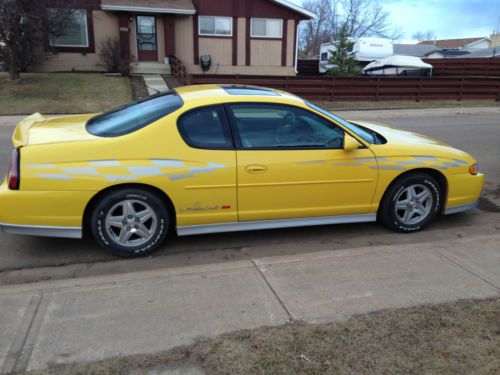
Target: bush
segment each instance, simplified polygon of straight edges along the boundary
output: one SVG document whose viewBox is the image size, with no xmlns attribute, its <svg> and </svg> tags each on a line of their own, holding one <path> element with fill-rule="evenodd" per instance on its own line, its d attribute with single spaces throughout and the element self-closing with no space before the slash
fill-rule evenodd
<svg viewBox="0 0 500 375">
<path fill-rule="evenodd" d="M 100 65 L 105 67 L 107 72 L 112 73 L 120 73 L 127 76 L 130 72 L 130 58 L 123 59 L 121 56 L 121 52 L 119 40 L 110 38 L 101 43 L 101 46 L 99 56 L 101 64 Z"/>
</svg>

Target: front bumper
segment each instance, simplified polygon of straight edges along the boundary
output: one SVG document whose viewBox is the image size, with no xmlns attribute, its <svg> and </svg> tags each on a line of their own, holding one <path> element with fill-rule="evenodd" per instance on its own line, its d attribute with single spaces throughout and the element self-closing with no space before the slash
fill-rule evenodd
<svg viewBox="0 0 500 375">
<path fill-rule="evenodd" d="M 443 211 L 444 214 L 451 214 L 466 211 L 474 208 L 478 206 L 480 195 L 484 185 L 485 176 L 480 173 L 476 175 L 464 174 L 460 174 L 447 176 L 448 182 L 448 190 L 446 206 Z"/>
<path fill-rule="evenodd" d="M 458 206 L 449 207 L 445 208 L 444 212 L 444 215 L 446 215 L 458 213 L 470 210 L 476 208 L 479 204 L 479 200 L 476 201 L 472 203 Z"/>
</svg>

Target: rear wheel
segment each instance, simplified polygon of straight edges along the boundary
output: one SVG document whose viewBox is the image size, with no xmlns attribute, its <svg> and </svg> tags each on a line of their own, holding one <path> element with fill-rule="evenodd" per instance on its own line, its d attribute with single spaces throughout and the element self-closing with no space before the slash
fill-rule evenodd
<svg viewBox="0 0 500 375">
<path fill-rule="evenodd" d="M 100 246 L 117 255 L 127 257 L 135 257 L 148 254 L 155 250 L 166 238 L 171 220 L 168 210 L 160 198 L 148 191 L 137 189 L 126 189 L 113 192 L 102 197 L 95 207 L 91 217 L 91 226 L 93 235 Z"/>
<path fill-rule="evenodd" d="M 423 173 L 417 173 L 404 176 L 391 185 L 384 196 L 379 211 L 379 220 L 387 227 L 392 230 L 400 232 L 413 232 L 421 229 L 435 218 L 441 206 L 441 191 L 439 185 L 435 179 L 428 175 Z"/>
</svg>

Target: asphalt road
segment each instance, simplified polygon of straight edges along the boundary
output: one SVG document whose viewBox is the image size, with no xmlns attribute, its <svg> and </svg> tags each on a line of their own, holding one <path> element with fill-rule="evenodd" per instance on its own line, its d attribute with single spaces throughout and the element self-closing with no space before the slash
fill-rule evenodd
<svg viewBox="0 0 500 375">
<path fill-rule="evenodd" d="M 300 254 L 326 250 L 341 250 L 365 246 L 417 243 L 497 233 L 500 228 L 500 216 L 498 208 L 500 192 L 500 111 L 475 109 L 469 110 L 376 111 L 339 112 L 343 117 L 385 123 L 398 128 L 409 130 L 440 139 L 477 157 L 481 170 L 488 176 L 483 202 L 479 209 L 466 213 L 440 218 L 424 231 L 412 234 L 395 234 L 376 224 L 366 224 L 327 226 L 266 231 L 173 238 L 151 257 L 131 260 L 118 259 L 102 251 L 91 239 L 77 240 L 26 237 L 0 234 L 0 284 L 4 284 L 105 274 L 220 262 L 276 255 Z M 11 148 L 10 139 L 15 124 L 20 117 L 0 117 L 0 173 L 4 174 L 7 168 Z"/>
</svg>

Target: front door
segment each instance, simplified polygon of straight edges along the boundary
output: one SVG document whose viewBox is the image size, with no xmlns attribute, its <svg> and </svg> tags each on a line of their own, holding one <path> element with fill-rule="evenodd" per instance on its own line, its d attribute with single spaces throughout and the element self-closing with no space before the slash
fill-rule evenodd
<svg viewBox="0 0 500 375">
<path fill-rule="evenodd" d="M 249 103 L 228 105 L 229 113 L 240 143 L 237 153 L 238 171 L 238 201 L 239 221 L 245 221 L 364 214 L 369 213 L 376 185 L 378 172 L 376 159 L 369 148 L 361 148 L 348 152 L 343 149 L 344 130 L 332 122 L 307 110 L 286 105 Z"/>
<path fill-rule="evenodd" d="M 137 16 L 137 35 L 138 57 L 138 61 L 158 61 L 157 31 L 156 24 L 156 18 L 153 16 Z"/>
</svg>

